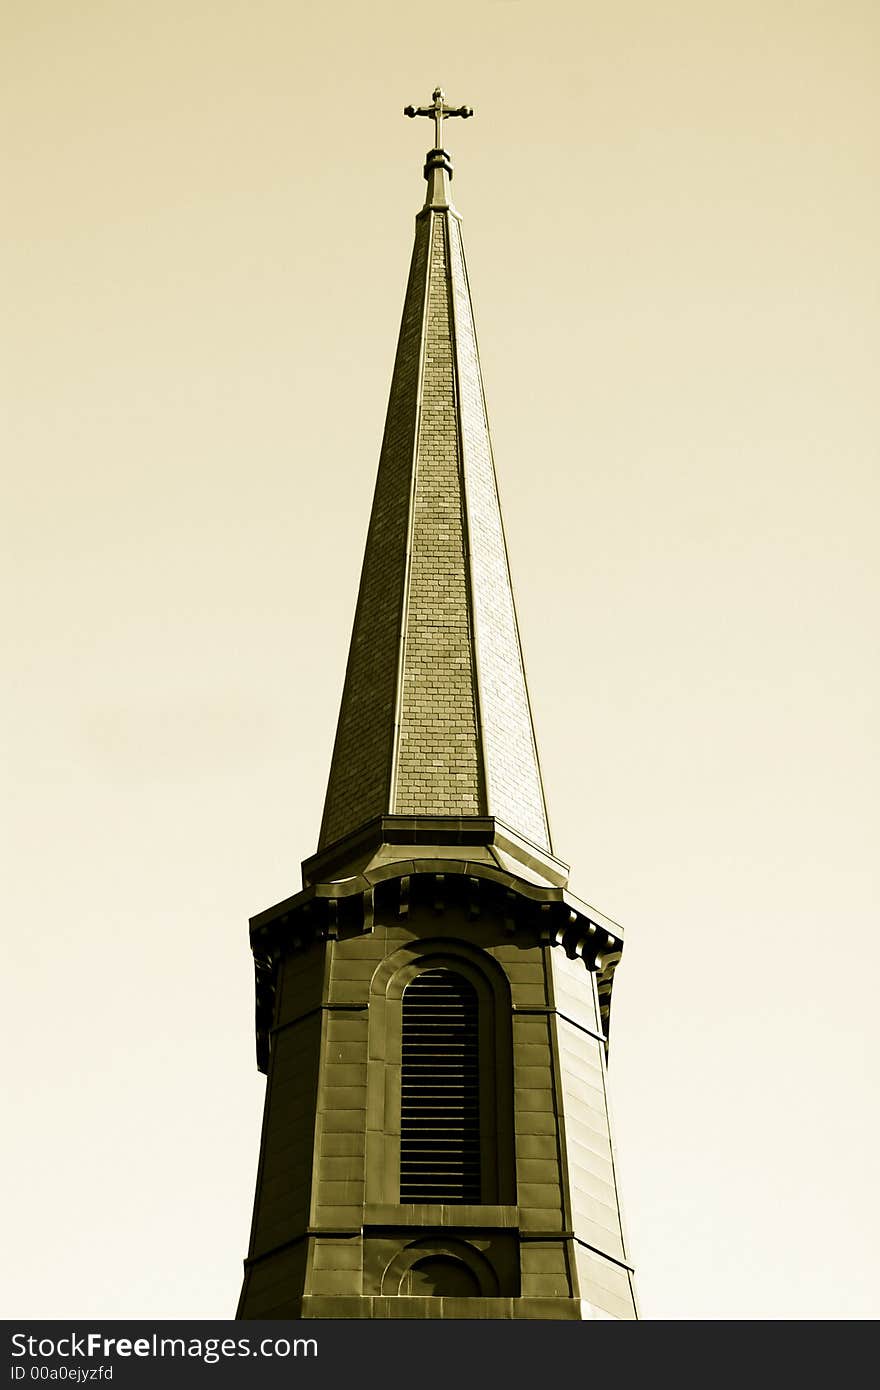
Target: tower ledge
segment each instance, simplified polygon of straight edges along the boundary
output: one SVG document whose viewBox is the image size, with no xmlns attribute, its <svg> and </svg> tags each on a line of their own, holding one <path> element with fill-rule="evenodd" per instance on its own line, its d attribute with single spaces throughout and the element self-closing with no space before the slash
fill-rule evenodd
<svg viewBox="0 0 880 1390">
<path fill-rule="evenodd" d="M 607 1050 L 613 977 L 623 949 L 623 928 L 567 890 L 567 867 L 555 859 L 556 883 L 536 873 L 538 852 L 493 818 L 378 817 L 353 834 L 303 863 L 304 889 L 250 919 L 250 938 L 255 970 L 257 1059 L 259 1070 L 268 1070 L 279 961 L 318 942 L 372 933 L 378 908 L 405 922 L 413 905 L 429 905 L 436 915 L 457 910 L 472 922 L 489 910 L 503 918 L 507 935 L 521 943 L 557 947 L 595 976 L 602 1030 L 600 1037 Z M 525 850 L 531 865 L 521 858 Z M 521 870 L 531 868 L 529 878 Z"/>
<path fill-rule="evenodd" d="M 337 881 L 367 868 L 427 854 L 436 857 L 461 857 L 459 851 L 467 847 L 469 858 L 480 858 L 537 885 L 563 887 L 568 883 L 569 866 L 493 816 L 384 815 L 375 817 L 303 861 L 302 870 L 304 886 L 318 882 Z"/>
</svg>

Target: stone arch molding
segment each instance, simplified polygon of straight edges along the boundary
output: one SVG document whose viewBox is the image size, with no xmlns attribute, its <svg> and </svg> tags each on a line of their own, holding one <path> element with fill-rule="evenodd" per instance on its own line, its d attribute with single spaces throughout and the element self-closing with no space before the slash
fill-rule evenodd
<svg viewBox="0 0 880 1390">
<path fill-rule="evenodd" d="M 509 1010 L 511 1005 L 509 984 L 505 972 L 495 959 L 486 952 L 465 942 L 447 938 L 434 938 L 413 941 L 395 950 L 379 964 L 372 977 L 370 989 L 371 996 L 399 1000 L 406 986 L 415 975 L 426 969 L 444 967 L 458 971 L 473 984 L 479 993 L 486 994 L 488 988 L 494 997 L 494 1007 L 504 1006 Z"/>
<path fill-rule="evenodd" d="M 389 1262 L 382 1276 L 381 1293 L 386 1296 L 398 1296 L 406 1275 L 414 1265 L 429 1257 L 440 1257 L 454 1261 L 465 1266 L 475 1279 L 482 1297 L 497 1297 L 499 1293 L 498 1278 L 492 1265 L 483 1253 L 466 1241 L 453 1237 L 442 1237 L 417 1239 L 403 1247 Z"/>
</svg>

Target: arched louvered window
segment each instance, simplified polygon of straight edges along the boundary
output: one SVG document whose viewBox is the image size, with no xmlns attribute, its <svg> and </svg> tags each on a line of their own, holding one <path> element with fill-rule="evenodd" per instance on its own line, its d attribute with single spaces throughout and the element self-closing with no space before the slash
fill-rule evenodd
<svg viewBox="0 0 880 1390">
<path fill-rule="evenodd" d="M 481 1199 L 479 1032 L 477 993 L 469 981 L 451 970 L 438 968 L 421 971 L 405 988 L 402 1000 L 402 1077 L 400 1164 L 400 1201 L 430 1203 L 479 1203 Z"/>
</svg>

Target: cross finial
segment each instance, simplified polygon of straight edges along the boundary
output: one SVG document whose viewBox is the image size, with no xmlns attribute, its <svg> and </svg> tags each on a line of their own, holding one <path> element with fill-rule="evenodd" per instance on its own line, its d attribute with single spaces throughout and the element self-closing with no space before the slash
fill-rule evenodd
<svg viewBox="0 0 880 1390">
<path fill-rule="evenodd" d="M 444 118 L 457 117 L 467 118 L 473 116 L 473 108 L 462 106 L 455 108 L 446 105 L 445 94 L 439 86 L 434 90 L 432 106 L 418 107 L 408 106 L 404 108 L 404 114 L 410 117 L 422 116 L 432 118 L 435 123 L 435 150 L 442 150 L 442 123 Z"/>
</svg>

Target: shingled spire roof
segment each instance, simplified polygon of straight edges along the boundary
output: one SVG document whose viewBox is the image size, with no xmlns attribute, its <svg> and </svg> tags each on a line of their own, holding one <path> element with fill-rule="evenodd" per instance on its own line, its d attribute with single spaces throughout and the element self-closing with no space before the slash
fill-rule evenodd
<svg viewBox="0 0 880 1390">
<path fill-rule="evenodd" d="M 440 147 L 443 116 L 472 114 L 467 108 L 448 109 L 438 88 L 432 107 L 405 114 L 434 116 L 438 136 L 423 171 L 428 184 L 426 203 L 418 218 L 320 839 L 321 850 L 378 816 L 494 817 L 544 852 L 552 852 L 501 519 L 459 217 L 449 198 L 450 156 Z"/>
</svg>

